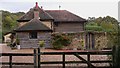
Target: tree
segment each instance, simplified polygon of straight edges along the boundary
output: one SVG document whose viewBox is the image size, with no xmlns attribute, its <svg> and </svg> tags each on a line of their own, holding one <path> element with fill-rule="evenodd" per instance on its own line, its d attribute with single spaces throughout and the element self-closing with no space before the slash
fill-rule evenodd
<svg viewBox="0 0 120 68">
<path fill-rule="evenodd" d="M 12 12 L 0 10 L 2 13 L 2 35 L 4 35 L 6 33 L 11 31 L 17 27 L 17 25 L 18 25 L 16 20 L 17 20 L 24 14 L 26 13 L 23 12 L 11 13 Z"/>
<path fill-rule="evenodd" d="M 0 10 L 1 11 L 2 11 L 2 19 L 3 25 L 2 23 L 3 34 L 7 33 L 5 32 L 10 32 L 11 31 L 17 27 L 17 21 L 15 20 L 17 20 L 24 14 L 26 13 L 22 12 L 12 13 L 8 11 L 6 11 Z"/>
<path fill-rule="evenodd" d="M 117 40 L 118 36 L 117 33 L 118 35 L 118 22 L 115 18 L 108 16 L 104 17 L 101 17 L 97 18 L 93 17 L 89 17 L 88 22 L 85 26 L 85 29 L 88 31 L 99 31 L 106 32 L 107 33 L 107 37 L 109 41 L 108 42 L 108 47 L 112 47 L 113 45 L 117 45 L 118 41 L 117 43 L 118 38 Z"/>
</svg>

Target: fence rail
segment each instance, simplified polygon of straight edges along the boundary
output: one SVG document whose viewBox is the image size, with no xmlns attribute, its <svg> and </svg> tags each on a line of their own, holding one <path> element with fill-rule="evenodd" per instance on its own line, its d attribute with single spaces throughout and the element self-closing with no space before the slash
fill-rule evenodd
<svg viewBox="0 0 120 68">
<path fill-rule="evenodd" d="M 88 66 L 88 68 L 99 68 L 99 67 L 94 66 L 93 63 L 111 63 L 114 61 L 110 60 L 94 60 L 94 61 L 90 59 L 90 56 L 93 55 L 112 55 L 112 53 L 113 55 L 112 50 L 102 51 L 81 51 L 83 52 L 79 51 L 75 51 L 77 52 L 73 51 L 67 52 L 68 51 L 64 52 L 40 52 L 40 48 L 36 49 L 34 49 L 34 53 L 2 53 L 1 52 L 2 56 L 9 56 L 9 62 L 0 62 L 4 65 L 7 65 L 5 64 L 9 65 L 9 68 L 12 68 L 12 65 L 34 65 L 34 68 L 41 68 L 41 64 L 62 64 L 62 67 L 65 68 L 66 67 L 65 64 L 76 63 L 81 63 L 89 65 Z M 34 58 L 34 63 L 18 63 L 12 62 L 12 57 L 15 56 L 33 56 Z M 62 61 L 50 61 L 46 62 L 48 61 L 42 62 L 41 63 L 40 57 L 41 59 L 41 55 L 52 55 L 50 56 L 55 55 L 62 55 Z M 66 61 L 65 57 L 67 56 L 65 55 L 73 55 L 79 59 L 81 60 L 79 61 Z M 87 59 L 85 59 L 79 55 L 86 55 L 87 57 Z M 112 66 L 113 65 L 107 67 L 103 67 L 104 68 L 111 68 Z M 100 68 L 101 68 L 102 68 L 101 66 Z"/>
</svg>

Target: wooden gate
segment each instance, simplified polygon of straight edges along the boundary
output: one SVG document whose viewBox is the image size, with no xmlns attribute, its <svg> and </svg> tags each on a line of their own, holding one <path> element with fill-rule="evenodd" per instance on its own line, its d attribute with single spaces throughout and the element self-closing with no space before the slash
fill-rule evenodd
<svg viewBox="0 0 120 68">
<path fill-rule="evenodd" d="M 82 51 L 84 52 L 79 51 L 75 52 L 76 51 L 68 52 L 40 52 L 40 48 L 36 49 L 34 49 L 34 68 L 41 68 L 41 64 L 62 64 L 62 68 L 65 68 L 65 64 L 76 63 L 83 63 L 88 65 L 88 68 L 112 68 L 112 65 L 108 66 L 104 67 L 106 66 L 102 67 L 97 67 L 92 64 L 93 63 L 112 63 L 112 60 L 103 60 L 91 61 L 90 58 L 91 55 L 112 55 L 112 51 Z M 40 57 L 42 55 L 62 55 L 62 61 L 55 61 L 41 62 Z M 66 61 L 65 59 L 65 55 L 74 55 L 76 57 L 80 60 L 83 60 L 81 61 Z M 87 55 L 87 60 L 80 56 L 81 55 Z"/>
<path fill-rule="evenodd" d="M 111 50 L 107 51 L 72 51 L 66 52 L 68 51 L 64 52 L 40 52 L 40 48 L 37 49 L 34 49 L 34 53 L 2 53 L 2 56 L 9 56 L 9 62 L 0 62 L 1 63 L 5 65 L 9 65 L 9 68 L 12 68 L 14 64 L 15 65 L 34 65 L 34 68 L 41 68 L 41 65 L 44 64 L 62 64 L 62 68 L 64 68 L 67 66 L 64 64 L 68 64 L 72 63 L 73 64 L 74 63 L 85 64 L 89 65 L 86 67 L 91 68 L 112 68 L 112 65 L 107 67 L 97 67 L 92 64 L 95 63 L 111 63 L 111 65 L 113 60 L 100 60 L 92 61 L 90 58 L 91 55 L 112 55 L 113 54 Z M 34 63 L 24 63 L 12 62 L 13 55 L 14 56 L 27 56 L 25 57 L 29 56 L 33 56 L 34 58 Z M 40 58 L 41 58 L 41 55 L 52 55 L 50 56 L 55 55 L 62 55 L 62 61 L 56 61 L 42 62 Z M 75 60 L 71 61 L 66 61 L 65 57 L 67 56 L 65 55 L 73 55 L 79 59 L 83 61 L 73 61 Z M 87 59 L 85 59 L 79 55 L 86 55 L 87 57 Z"/>
</svg>

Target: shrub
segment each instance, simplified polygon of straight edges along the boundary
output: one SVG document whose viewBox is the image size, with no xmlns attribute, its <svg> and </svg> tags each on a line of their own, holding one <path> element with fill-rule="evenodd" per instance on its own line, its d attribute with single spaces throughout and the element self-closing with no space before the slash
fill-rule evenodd
<svg viewBox="0 0 120 68">
<path fill-rule="evenodd" d="M 54 35 L 53 38 L 52 42 L 53 48 L 57 49 L 61 49 L 65 46 L 68 46 L 70 44 L 70 40 L 68 36 L 60 35 Z"/>
<path fill-rule="evenodd" d="M 44 41 L 39 41 L 39 43 L 40 47 L 44 47 L 45 43 Z"/>
<path fill-rule="evenodd" d="M 90 26 L 89 25 L 85 26 L 86 31 L 87 30 L 98 31 L 102 31 L 103 30 L 101 26 Z"/>
</svg>

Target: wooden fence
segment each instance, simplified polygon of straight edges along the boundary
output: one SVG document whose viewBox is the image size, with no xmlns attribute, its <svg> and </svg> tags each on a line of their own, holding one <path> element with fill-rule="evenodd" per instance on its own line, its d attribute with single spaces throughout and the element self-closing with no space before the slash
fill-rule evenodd
<svg viewBox="0 0 120 68">
<path fill-rule="evenodd" d="M 2 56 L 9 56 L 9 62 L 2 62 L 2 64 L 8 65 L 9 63 L 9 68 L 12 68 L 12 65 L 34 65 L 34 68 L 41 68 L 41 64 L 62 64 L 62 68 L 65 68 L 66 67 L 65 64 L 76 63 L 85 64 L 89 65 L 86 67 L 91 68 L 112 68 L 112 60 L 96 60 L 92 61 L 90 58 L 91 55 L 112 55 L 113 54 L 111 50 L 105 51 L 84 51 L 80 52 L 82 51 L 78 51 L 74 52 L 76 51 L 68 52 L 40 52 L 40 51 L 39 47 L 38 49 L 34 49 L 34 53 L 30 53 L 26 54 L 22 53 L 2 53 Z M 34 63 L 13 63 L 12 60 L 13 55 L 14 56 L 34 56 Z M 50 56 L 55 55 L 62 55 L 62 61 L 51 61 L 41 62 L 41 55 L 52 55 Z M 81 60 L 79 61 L 73 61 L 75 60 L 71 61 L 66 61 L 65 57 L 67 56 L 65 55 L 73 55 L 79 59 Z M 111 65 L 110 66 L 98 67 L 94 66 L 93 63 L 110 63 Z M 87 59 L 85 59 L 79 55 L 86 55 L 87 57 Z"/>
</svg>

